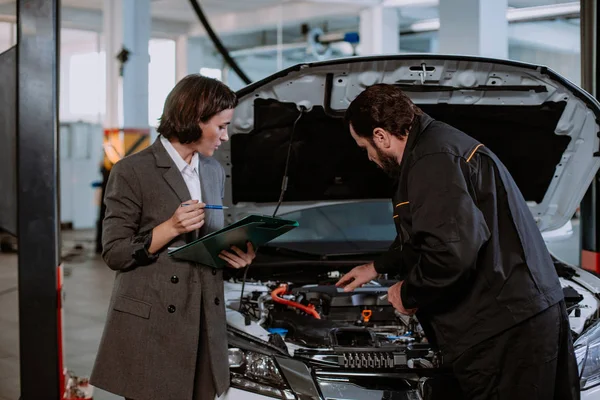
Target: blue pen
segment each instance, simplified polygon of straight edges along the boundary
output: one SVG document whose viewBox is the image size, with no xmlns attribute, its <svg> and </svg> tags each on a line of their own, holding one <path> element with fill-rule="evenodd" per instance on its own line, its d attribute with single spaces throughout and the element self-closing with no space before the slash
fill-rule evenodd
<svg viewBox="0 0 600 400">
<path fill-rule="evenodd" d="M 205 205 L 204 209 L 222 210 L 227 209 L 229 208 L 227 206 L 215 205 Z M 181 206 L 186 206 L 190 204 L 188 204 L 181 204 Z"/>
<path fill-rule="evenodd" d="M 204 209 L 210 209 L 219 210 L 228 209 L 228 207 L 219 205 L 205 205 Z"/>
</svg>

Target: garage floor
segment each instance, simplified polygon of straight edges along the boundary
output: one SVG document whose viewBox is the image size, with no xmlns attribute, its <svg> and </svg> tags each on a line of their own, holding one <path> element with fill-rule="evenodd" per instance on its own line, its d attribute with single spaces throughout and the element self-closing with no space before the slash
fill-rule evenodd
<svg viewBox="0 0 600 400">
<path fill-rule="evenodd" d="M 64 308 L 66 366 L 79 376 L 89 376 L 95 357 L 102 331 L 113 282 L 114 272 L 105 266 L 100 257 L 94 254 L 94 231 L 69 231 L 64 233 L 63 242 L 63 254 L 65 270 L 64 288 L 66 293 Z M 17 256 L 13 254 L 0 253 L 0 400 L 18 400 L 20 394 L 19 379 L 17 264 Z M 579 240 L 579 226 L 575 221 L 574 226 L 575 235 L 567 241 L 552 244 L 551 249 L 558 257 L 572 264 L 578 264 Z M 113 400 L 121 398 L 95 388 L 94 400 Z"/>
<path fill-rule="evenodd" d="M 66 366 L 76 374 L 82 376 L 89 376 L 95 358 L 105 319 L 109 299 L 112 288 L 114 274 L 94 252 L 94 231 L 69 231 L 64 233 L 63 242 L 63 253 L 65 273 L 64 281 L 65 301 L 64 307 L 65 345 Z M 17 255 L 0 253 L 0 400 L 18 400 L 20 394 L 19 379 L 18 297 L 17 288 Z M 94 400 L 114 400 L 122 398 L 100 390 L 94 389 Z M 81 249 L 74 248 L 81 245 Z"/>
</svg>

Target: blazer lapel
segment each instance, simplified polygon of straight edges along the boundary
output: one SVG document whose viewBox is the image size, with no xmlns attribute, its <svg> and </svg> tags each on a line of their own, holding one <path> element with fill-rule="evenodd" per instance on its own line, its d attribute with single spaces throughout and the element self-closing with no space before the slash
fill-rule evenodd
<svg viewBox="0 0 600 400">
<path fill-rule="evenodd" d="M 156 160 L 157 166 L 167 169 L 162 176 L 177 195 L 181 202 L 190 200 L 191 196 L 183 178 L 180 172 L 164 147 L 160 141 L 160 136 L 155 141 L 152 147 Z"/>
<path fill-rule="evenodd" d="M 180 171 L 178 170 L 176 166 L 173 166 L 163 174 L 163 177 L 175 192 L 179 198 L 181 202 L 183 202 L 191 199 L 191 196 L 183 178 Z"/>
</svg>

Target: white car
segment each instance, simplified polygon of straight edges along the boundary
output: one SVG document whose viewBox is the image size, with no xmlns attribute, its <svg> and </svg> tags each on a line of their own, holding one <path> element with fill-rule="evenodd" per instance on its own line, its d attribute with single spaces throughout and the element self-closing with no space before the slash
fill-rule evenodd
<svg viewBox="0 0 600 400">
<path fill-rule="evenodd" d="M 545 67 L 500 60 L 458 56 L 423 55 L 413 56 L 400 55 L 336 60 L 295 66 L 241 90 L 230 131 L 231 139 L 217 156 L 227 170 L 226 200 L 228 223 L 250 214 L 272 214 L 299 221 L 299 227 L 260 248 L 256 260 L 246 271 L 227 271 L 225 286 L 229 332 L 231 387 L 222 399 L 337 399 L 360 400 L 453 398 L 453 386 L 442 355 L 431 350 L 416 318 L 398 315 L 383 296 L 395 281 L 393 275 L 374 281 L 350 294 L 342 292 L 333 285 L 343 273 L 372 259 L 387 248 L 396 235 L 392 218 L 391 182 L 354 143 L 343 120 L 345 108 L 365 88 L 376 83 L 398 84 L 425 112 L 470 134 L 494 151 L 510 171 L 523 194 L 541 231 L 555 241 L 559 230 L 569 222 L 600 164 L 598 131 L 600 104 L 585 92 Z M 600 278 L 555 259 L 555 266 L 564 289 L 581 376 L 582 399 L 600 398 L 600 325 L 598 321 Z"/>
</svg>

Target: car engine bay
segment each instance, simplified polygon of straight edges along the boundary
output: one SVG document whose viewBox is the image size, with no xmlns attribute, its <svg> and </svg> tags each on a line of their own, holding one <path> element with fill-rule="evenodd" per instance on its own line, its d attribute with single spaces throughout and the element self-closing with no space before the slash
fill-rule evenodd
<svg viewBox="0 0 600 400">
<path fill-rule="evenodd" d="M 385 296 L 396 280 L 376 279 L 349 293 L 334 286 L 345 269 L 338 270 L 335 266 L 316 265 L 300 264 L 285 268 L 255 268 L 249 278 L 240 279 L 241 275 L 227 277 L 224 283 L 224 290 L 230 347 L 235 355 L 245 348 L 253 358 L 258 353 L 288 355 L 290 360 L 306 367 L 322 391 L 335 394 L 358 387 L 371 393 L 395 393 L 400 396 L 408 396 L 418 392 L 423 399 L 430 400 L 457 398 L 461 392 L 450 366 L 428 341 L 416 316 L 406 316 L 396 312 Z M 574 342 L 599 320 L 600 300 L 596 287 L 578 269 L 555 261 L 555 265 L 562 287 Z M 232 368 L 232 376 L 245 373 Z"/>
<path fill-rule="evenodd" d="M 228 298 L 228 313 L 233 314 L 236 310 L 244 319 L 238 319 L 238 328 L 290 351 L 294 356 L 308 359 L 322 366 L 355 370 L 370 369 L 393 370 L 411 368 L 433 368 L 440 365 L 439 355 L 432 351 L 416 318 L 402 315 L 395 310 L 385 296 L 393 281 L 373 281 L 349 294 L 333 285 L 305 285 L 295 286 L 289 283 L 269 282 L 265 283 L 247 282 L 240 308 L 241 287 L 236 283 L 226 282 L 226 295 L 236 293 Z"/>
<path fill-rule="evenodd" d="M 368 369 L 385 370 L 428 369 L 441 367 L 442 361 L 441 355 L 432 350 L 416 317 L 406 316 L 397 312 L 387 300 L 387 291 L 396 281 L 375 280 L 351 292 L 346 292 L 332 284 L 295 284 L 291 282 L 269 281 L 250 281 L 243 283 L 232 279 L 225 284 L 229 324 L 266 342 L 276 345 L 293 356 L 304 358 L 324 368 L 341 368 L 351 370 L 364 370 Z M 561 277 L 567 309 L 570 315 L 572 331 L 575 338 L 597 317 L 598 300 L 582 286 L 569 279 Z"/>
</svg>

